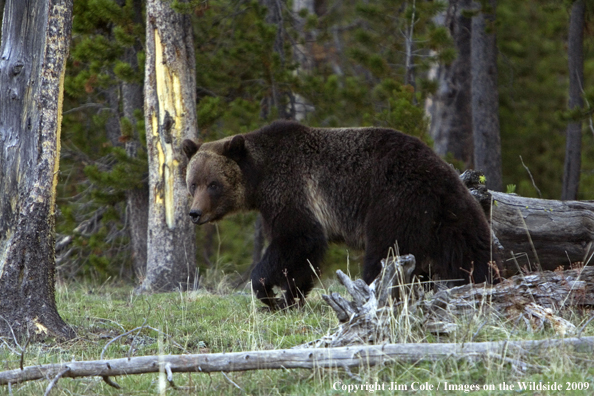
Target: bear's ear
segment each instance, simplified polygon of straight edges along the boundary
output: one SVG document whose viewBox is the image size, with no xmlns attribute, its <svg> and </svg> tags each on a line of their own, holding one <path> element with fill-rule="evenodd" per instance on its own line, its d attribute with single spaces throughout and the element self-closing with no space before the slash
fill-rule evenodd
<svg viewBox="0 0 594 396">
<path fill-rule="evenodd" d="M 241 135 L 236 135 L 229 141 L 225 142 L 223 149 L 222 155 L 223 155 L 237 162 L 244 157 L 245 153 L 245 138 Z"/>
<path fill-rule="evenodd" d="M 201 144 L 197 144 L 193 141 L 189 139 L 185 139 L 182 144 L 182 150 L 187 157 L 189 161 L 192 157 L 198 150 Z"/>
</svg>

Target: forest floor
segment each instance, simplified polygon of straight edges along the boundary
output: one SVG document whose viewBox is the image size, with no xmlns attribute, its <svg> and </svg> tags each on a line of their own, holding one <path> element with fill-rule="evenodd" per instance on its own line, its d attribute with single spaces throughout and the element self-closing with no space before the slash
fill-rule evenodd
<svg viewBox="0 0 594 396">
<path fill-rule="evenodd" d="M 134 296 L 132 286 L 108 282 L 102 285 L 80 284 L 58 284 L 56 297 L 59 311 L 64 319 L 75 328 L 78 337 L 73 340 L 58 342 L 54 340 L 29 344 L 24 354 L 24 366 L 86 360 L 109 359 L 142 355 L 231 352 L 290 348 L 332 333 L 338 325 L 334 313 L 321 297 L 324 293 L 337 292 L 346 295 L 344 288 L 332 279 L 314 289 L 303 308 L 281 312 L 269 312 L 247 291 L 230 290 L 221 283 L 208 290 Z M 263 370 L 247 372 L 174 374 L 175 384 L 182 389 L 174 389 L 158 374 L 133 375 L 111 378 L 121 386 L 119 390 L 109 386 L 99 377 L 77 378 L 61 378 L 51 391 L 51 395 L 191 395 L 198 394 L 221 395 L 303 395 L 394 394 L 436 395 L 449 394 L 504 395 L 518 394 L 537 395 L 594 395 L 594 355 L 561 349 L 559 353 L 525 357 L 519 362 L 495 356 L 478 361 L 450 357 L 434 362 L 403 363 L 399 362 L 373 367 L 363 365 L 356 370 Z M 457 331 L 447 336 L 432 335 L 424 329 L 420 310 L 406 326 L 397 330 L 399 342 L 459 342 L 560 338 L 548 327 L 530 331 L 524 321 L 513 322 L 498 318 L 478 316 L 460 319 Z M 49 380 L 41 380 L 0 387 L 0 394 L 27 395 L 43 395 Z M 4 344 L 0 344 L 0 371 L 19 368 L 21 357 L 18 347 L 10 349 Z M 587 322 L 591 312 L 565 311 L 562 316 L 578 327 Z M 584 329 L 582 336 L 594 335 L 594 321 Z M 546 385 L 550 389 L 553 385 L 562 387 L 563 391 L 540 390 Z M 136 328 L 129 335 L 115 339 L 120 335 Z"/>
</svg>

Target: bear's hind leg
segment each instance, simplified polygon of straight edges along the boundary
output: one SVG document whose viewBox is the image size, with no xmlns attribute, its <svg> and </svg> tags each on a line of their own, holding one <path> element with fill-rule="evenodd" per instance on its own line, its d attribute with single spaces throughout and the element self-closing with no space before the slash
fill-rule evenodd
<svg viewBox="0 0 594 396">
<path fill-rule="evenodd" d="M 384 247 L 367 248 L 365 252 L 363 272 L 362 277 L 365 282 L 370 285 L 381 272 L 382 267 L 381 264 L 381 260 L 385 258 L 388 254 L 389 249 L 389 245 Z"/>
</svg>

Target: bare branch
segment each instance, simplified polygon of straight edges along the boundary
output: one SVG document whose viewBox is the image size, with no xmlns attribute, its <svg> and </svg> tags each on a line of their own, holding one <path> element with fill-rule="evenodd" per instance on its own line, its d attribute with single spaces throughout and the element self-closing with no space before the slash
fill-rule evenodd
<svg viewBox="0 0 594 396">
<path fill-rule="evenodd" d="M 102 376 L 103 381 L 108 384 L 108 385 L 117 389 L 121 389 L 121 386 L 112 380 L 111 379 L 109 376 Z"/>
<path fill-rule="evenodd" d="M 57 383 L 60 378 L 71 369 L 68 367 L 66 367 L 60 371 L 53 379 L 48 385 L 44 394 L 44 396 L 48 396 L 50 393 L 52 389 Z"/>
<path fill-rule="evenodd" d="M 594 337 L 577 338 L 469 343 L 460 344 L 450 343 L 412 343 L 356 346 L 333 348 L 314 348 L 205 354 L 179 355 L 158 355 L 107 360 L 67 362 L 63 363 L 31 366 L 26 367 L 22 370 L 18 369 L 0 372 L 0 385 L 4 385 L 56 376 L 75 378 L 79 377 L 129 375 L 159 372 L 161 362 L 169 364 L 172 372 L 199 372 L 204 373 L 246 371 L 268 369 L 317 369 L 321 368 L 338 369 L 345 367 L 373 366 L 398 362 L 406 362 L 435 361 L 454 357 L 459 359 L 466 358 L 474 360 L 505 352 L 506 356 L 512 356 L 517 359 L 530 354 L 550 354 L 553 348 L 584 348 L 591 351 L 594 346 Z"/>
</svg>

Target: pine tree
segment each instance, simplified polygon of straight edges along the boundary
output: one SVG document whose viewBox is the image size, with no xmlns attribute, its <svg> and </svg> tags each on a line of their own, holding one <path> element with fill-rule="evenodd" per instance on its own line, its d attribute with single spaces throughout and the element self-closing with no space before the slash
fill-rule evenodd
<svg viewBox="0 0 594 396">
<path fill-rule="evenodd" d="M 63 216 L 58 228 L 63 237 L 58 241 L 58 256 L 61 261 L 62 276 L 91 275 L 101 278 L 117 275 L 132 279 L 131 263 L 138 274 L 145 261 L 146 241 L 146 221 L 148 212 L 147 163 L 142 112 L 142 82 L 144 55 L 140 45 L 144 35 L 143 24 L 139 17 L 142 11 L 142 3 L 138 0 L 80 0 L 74 6 L 75 18 L 73 48 L 66 79 L 66 107 L 63 138 L 62 175 L 67 175 L 61 185 L 61 209 Z"/>
</svg>

